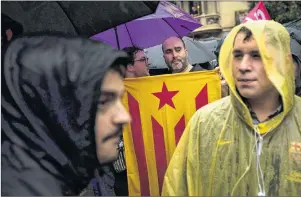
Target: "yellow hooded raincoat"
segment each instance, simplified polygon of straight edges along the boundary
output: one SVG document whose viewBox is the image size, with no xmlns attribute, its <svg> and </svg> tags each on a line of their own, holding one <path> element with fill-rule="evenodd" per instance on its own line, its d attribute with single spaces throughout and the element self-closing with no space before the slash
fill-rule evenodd
<svg viewBox="0 0 301 197">
<path fill-rule="evenodd" d="M 273 21 L 257 21 L 246 24 L 242 24 L 233 28 L 225 40 L 220 53 L 220 65 L 221 71 L 230 88 L 230 96 L 208 105 L 197 111 L 191 119 L 180 141 L 172 158 L 165 176 L 162 196 L 172 195 L 181 196 L 224 196 L 228 195 L 241 196 L 256 196 L 261 194 L 269 196 L 301 196 L 301 99 L 294 95 L 294 80 L 293 65 L 290 53 L 290 38 L 288 33 L 282 25 Z M 283 105 L 283 111 L 272 119 L 254 126 L 248 108 L 237 93 L 232 75 L 232 51 L 236 33 L 244 26 L 251 30 L 258 46 L 267 75 L 282 97 Z M 259 156 L 255 153 L 261 139 L 262 150 Z M 255 135 L 255 131 L 265 137 L 260 139 L 259 135 Z"/>
</svg>

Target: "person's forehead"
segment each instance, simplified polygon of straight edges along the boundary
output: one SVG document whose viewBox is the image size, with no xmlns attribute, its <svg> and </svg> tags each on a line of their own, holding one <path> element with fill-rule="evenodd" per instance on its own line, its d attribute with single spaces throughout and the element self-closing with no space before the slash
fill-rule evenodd
<svg viewBox="0 0 301 197">
<path fill-rule="evenodd" d="M 117 71 L 111 70 L 105 75 L 105 76 L 101 89 L 102 91 L 106 92 L 110 92 L 114 93 L 118 95 L 123 93 L 124 89 L 124 84 L 123 79 Z"/>
<path fill-rule="evenodd" d="M 242 50 L 247 49 L 254 49 L 252 50 L 257 49 L 258 51 L 258 46 L 255 39 L 254 39 L 252 35 L 249 39 L 244 39 L 246 38 L 246 34 L 244 33 L 238 33 L 234 41 L 234 50 L 238 49 Z"/>
<path fill-rule="evenodd" d="M 145 57 L 145 55 L 144 51 L 140 50 L 135 54 L 135 57 L 139 59 L 140 58 Z"/>
<path fill-rule="evenodd" d="M 166 50 L 166 48 L 179 47 L 183 47 L 183 43 L 182 42 L 179 38 L 175 37 L 172 37 L 168 38 L 168 39 L 164 41 L 163 46 Z"/>
</svg>

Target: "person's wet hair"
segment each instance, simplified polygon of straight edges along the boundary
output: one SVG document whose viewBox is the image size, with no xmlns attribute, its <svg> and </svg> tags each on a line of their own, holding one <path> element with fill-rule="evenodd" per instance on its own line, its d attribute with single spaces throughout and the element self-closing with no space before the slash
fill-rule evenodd
<svg viewBox="0 0 301 197">
<path fill-rule="evenodd" d="M 126 58 L 119 58 L 113 62 L 114 63 L 110 66 L 108 71 L 113 70 L 111 71 L 115 71 L 123 78 L 125 78 L 125 74 L 126 66 L 128 63 L 132 62 L 130 57 Z"/>
<path fill-rule="evenodd" d="M 139 51 L 143 51 L 143 49 L 136 46 L 131 46 L 133 47 L 128 47 L 121 49 L 127 53 L 131 61 L 129 62 L 132 63 L 133 65 L 135 56 Z"/>
<path fill-rule="evenodd" d="M 252 35 L 252 34 L 251 30 L 245 27 L 243 27 L 238 31 L 237 35 L 240 33 L 244 33 L 245 35 L 244 41 L 249 41 L 251 39 Z"/>
</svg>

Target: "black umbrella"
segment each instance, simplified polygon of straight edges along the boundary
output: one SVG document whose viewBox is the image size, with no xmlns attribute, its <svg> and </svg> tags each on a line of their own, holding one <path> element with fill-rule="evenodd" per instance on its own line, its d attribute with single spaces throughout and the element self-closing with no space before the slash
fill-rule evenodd
<svg viewBox="0 0 301 197">
<path fill-rule="evenodd" d="M 293 54 L 299 58 L 301 62 L 301 17 L 297 19 L 288 23 L 284 24 L 283 24 L 286 28 L 290 35 L 291 39 L 291 48 L 292 54 Z"/>
<path fill-rule="evenodd" d="M 297 26 L 290 25 L 293 23 L 289 23 L 287 24 L 289 25 L 285 24 L 284 25 L 289 33 L 291 38 L 290 44 L 291 48 L 291 50 L 292 54 L 298 58 L 301 63 L 301 28 L 300 28 Z M 301 21 L 301 18 L 298 20 Z"/>
<path fill-rule="evenodd" d="M 26 1 L 23 2 L 19 1 L 1 1 L 1 11 L 13 19 L 21 23 L 24 29 L 24 33 L 33 32 L 62 32 L 71 35 L 80 35 L 89 37 L 98 33 L 104 31 L 113 27 L 155 12 L 159 1 L 94 1 Z"/>
<path fill-rule="evenodd" d="M 301 30 L 301 17 L 300 17 L 296 19 L 287 23 L 283 24 L 285 27 L 289 27 L 294 28 Z"/>
<path fill-rule="evenodd" d="M 290 34 L 291 40 L 290 39 L 290 44 L 291 52 L 295 61 L 296 61 L 299 66 L 297 70 L 297 74 L 296 76 L 295 83 L 296 87 L 300 89 L 301 87 L 301 50 L 301 29 L 296 26 L 295 26 L 289 25 L 291 26 L 286 26 L 286 28 Z"/>
</svg>

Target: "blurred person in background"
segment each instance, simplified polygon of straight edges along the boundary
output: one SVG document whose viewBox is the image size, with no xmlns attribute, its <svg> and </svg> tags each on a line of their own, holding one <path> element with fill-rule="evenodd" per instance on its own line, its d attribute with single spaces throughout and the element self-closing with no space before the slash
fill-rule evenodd
<svg viewBox="0 0 301 197">
<path fill-rule="evenodd" d="M 131 61 L 126 67 L 126 78 L 135 78 L 139 77 L 150 76 L 149 69 L 150 64 L 148 61 L 148 59 L 145 54 L 143 50 L 143 49 L 134 46 L 132 47 L 128 47 L 123 49 L 128 55 Z"/>
<path fill-rule="evenodd" d="M 176 37 L 174 36 L 168 38 L 163 42 L 162 47 L 163 57 L 168 68 L 170 72 L 170 73 L 175 74 L 173 73 L 191 72 L 203 70 L 206 70 L 199 65 L 199 64 L 194 67 L 189 63 L 188 56 L 188 52 L 185 45 L 184 41 L 180 37 Z"/>
</svg>

